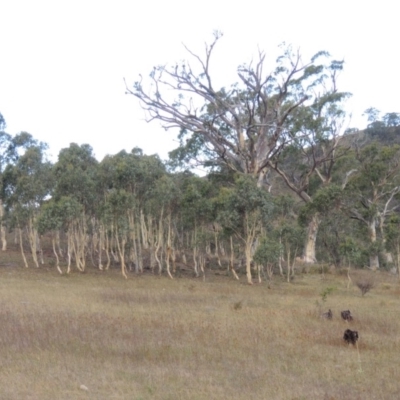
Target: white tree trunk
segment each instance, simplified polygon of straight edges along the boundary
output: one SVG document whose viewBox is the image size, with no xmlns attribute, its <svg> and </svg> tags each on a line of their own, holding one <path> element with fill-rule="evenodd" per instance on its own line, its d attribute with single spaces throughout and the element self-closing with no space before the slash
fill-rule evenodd
<svg viewBox="0 0 400 400">
<path fill-rule="evenodd" d="M 315 214 L 309 223 L 307 230 L 307 234 L 305 247 L 304 252 L 304 261 L 307 263 L 313 264 L 317 262 L 316 257 L 316 241 L 318 230 L 320 223 L 319 215 Z"/>
<path fill-rule="evenodd" d="M 2 202 L 0 199 L 0 231 L 2 246 L 2 251 L 6 251 L 7 249 L 6 232 L 6 228 L 3 223 L 2 219 L 4 215 L 4 207 Z"/>
<path fill-rule="evenodd" d="M 245 245 L 246 265 L 246 272 L 247 280 L 248 284 L 253 284 L 251 271 L 252 251 L 252 242 L 251 238 L 248 238 Z"/>
<path fill-rule="evenodd" d="M 370 222 L 369 226 L 368 226 L 371 244 L 375 244 L 377 240 L 376 229 L 376 222 L 374 217 Z M 379 258 L 378 254 L 371 254 L 369 258 L 370 266 L 371 269 L 374 270 L 379 269 Z"/>
</svg>

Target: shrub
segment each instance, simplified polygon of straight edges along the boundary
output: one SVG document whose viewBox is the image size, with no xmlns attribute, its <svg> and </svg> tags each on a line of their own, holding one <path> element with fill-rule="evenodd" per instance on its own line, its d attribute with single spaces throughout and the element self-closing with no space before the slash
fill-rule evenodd
<svg viewBox="0 0 400 400">
<path fill-rule="evenodd" d="M 356 282 L 356 285 L 360 290 L 363 296 L 372 289 L 375 285 L 373 281 L 369 279 L 365 279 Z"/>
</svg>

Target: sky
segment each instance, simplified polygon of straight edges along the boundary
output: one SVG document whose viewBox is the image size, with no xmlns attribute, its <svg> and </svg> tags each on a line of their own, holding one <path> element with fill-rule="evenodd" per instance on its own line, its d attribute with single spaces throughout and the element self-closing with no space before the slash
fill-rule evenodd
<svg viewBox="0 0 400 400">
<path fill-rule="evenodd" d="M 13 135 L 23 131 L 29 132 L 35 138 L 49 144 L 49 155 L 56 162 L 59 151 L 71 143 L 90 144 L 99 162 L 106 154 L 115 154 L 124 149 L 129 151 L 136 146 L 142 148 L 145 154 L 159 154 L 162 159 L 166 159 L 169 151 L 177 147 L 176 131 L 164 131 L 157 122 L 147 123 L 137 98 L 125 94 L 124 78 L 129 86 L 138 80 L 139 74 L 148 75 L 154 65 L 172 64 L 189 57 L 182 44 L 200 54 L 204 51 L 204 44 L 211 41 L 213 31 L 220 30 L 225 34 L 216 48 L 211 73 L 219 84 L 228 85 L 237 81 L 236 66 L 250 61 L 260 49 L 264 51 L 272 70 L 280 42 L 285 42 L 299 48 L 305 60 L 320 50 L 327 50 L 336 59 L 345 59 L 345 66 L 338 83 L 339 89 L 353 94 L 346 108 L 353 118 L 348 126 L 362 128 L 367 124 L 361 113 L 370 106 L 385 112 L 400 112 L 399 94 L 400 90 L 400 56 L 398 52 L 398 14 L 394 0 L 372 0 L 364 3 L 346 0 L 305 0 L 228 2 L 220 0 L 155 0 L 151 1 L 109 0 L 0 0 L 0 110 L 7 122 L 6 131 Z"/>
</svg>

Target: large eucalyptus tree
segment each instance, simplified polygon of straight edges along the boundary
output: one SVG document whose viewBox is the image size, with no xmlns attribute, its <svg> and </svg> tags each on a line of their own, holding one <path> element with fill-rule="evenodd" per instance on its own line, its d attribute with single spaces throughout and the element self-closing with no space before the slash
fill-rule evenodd
<svg viewBox="0 0 400 400">
<path fill-rule="evenodd" d="M 296 146 L 308 162 L 307 171 L 304 171 L 306 180 L 313 174 L 317 174 L 323 182 L 329 181 L 329 176 L 324 176 L 322 169 L 329 170 L 337 148 L 339 131 L 336 119 L 343 120 L 343 113 L 337 105 L 348 95 L 338 91 L 336 83 L 338 72 L 343 68 L 343 62 L 332 59 L 327 52 L 319 52 L 307 62 L 303 61 L 299 51 L 293 51 L 290 46 L 284 47 L 274 70 L 267 72 L 265 53 L 260 53 L 257 62 L 238 67 L 238 81 L 227 88 L 217 88 L 213 81 L 212 54 L 221 34 L 217 33 L 211 45 L 206 45 L 204 58 L 187 49 L 193 61 L 183 61 L 170 67 L 162 66 L 153 68 L 148 81 L 142 78 L 131 88 L 127 87 L 127 92 L 137 97 L 148 116 L 148 121 L 159 120 L 165 128 L 180 128 L 180 148 L 173 153 L 176 161 L 196 161 L 207 165 L 211 163 L 228 166 L 231 170 L 257 178 L 259 186 L 268 185 L 267 175 L 272 166 L 282 177 L 288 186 L 305 201 L 310 201 L 307 181 L 299 186 L 292 183 L 282 166 L 282 157 L 287 146 Z M 305 248 L 306 261 L 315 262 L 315 240 L 318 224 L 316 215 L 311 222 L 309 238 Z"/>
</svg>

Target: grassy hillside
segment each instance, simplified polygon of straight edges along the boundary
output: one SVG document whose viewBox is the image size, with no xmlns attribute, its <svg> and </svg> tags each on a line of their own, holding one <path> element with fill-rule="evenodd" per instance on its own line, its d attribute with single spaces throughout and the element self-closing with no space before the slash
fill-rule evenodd
<svg viewBox="0 0 400 400">
<path fill-rule="evenodd" d="M 117 270 L 101 272 L 90 269 L 84 274 L 75 272 L 69 276 L 60 276 L 53 267 L 46 265 L 40 269 L 24 268 L 17 252 L 12 250 L 0 256 L 0 399 L 105 399 L 230 399 L 400 399 L 398 372 L 400 348 L 400 318 L 400 286 L 396 278 L 383 272 L 370 273 L 362 278 L 375 281 L 375 287 L 363 297 L 355 285 L 347 289 L 347 276 L 311 274 L 297 276 L 293 283 L 287 285 L 276 276 L 270 290 L 267 284 L 249 286 L 226 277 L 208 274 L 206 280 L 185 278 L 170 280 L 166 277 L 130 275 L 125 281 Z M 360 338 L 358 348 L 346 345 L 341 337 L 347 328 L 358 330 Z M 340 318 L 340 310 L 352 310 L 354 321 L 348 324 Z M 320 313 L 330 308 L 333 312 L 333 321 L 320 318 Z M 353 273 L 353 282 L 361 279 Z"/>
</svg>

